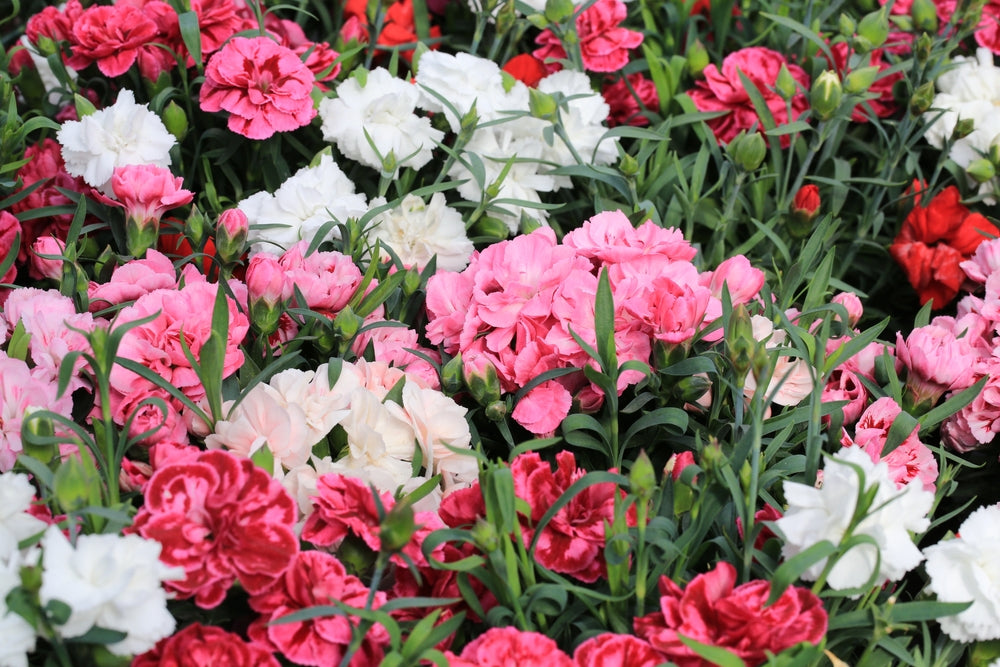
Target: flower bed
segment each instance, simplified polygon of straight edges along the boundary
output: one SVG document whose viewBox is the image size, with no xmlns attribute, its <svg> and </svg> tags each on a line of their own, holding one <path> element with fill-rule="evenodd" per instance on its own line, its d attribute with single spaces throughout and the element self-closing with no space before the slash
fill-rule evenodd
<svg viewBox="0 0 1000 667">
<path fill-rule="evenodd" d="M 945 0 L 834 3 L 533 0 L 485 3 L 414 0 L 282 4 L 252 0 L 132 0 L 55 6 L 24 0 L 4 17 L 0 103 L 0 666 L 129 665 L 603 665 L 1000 665 L 1000 496 L 996 489 L 1000 419 L 1000 227 L 996 221 L 1000 160 L 1000 3 Z"/>
</svg>

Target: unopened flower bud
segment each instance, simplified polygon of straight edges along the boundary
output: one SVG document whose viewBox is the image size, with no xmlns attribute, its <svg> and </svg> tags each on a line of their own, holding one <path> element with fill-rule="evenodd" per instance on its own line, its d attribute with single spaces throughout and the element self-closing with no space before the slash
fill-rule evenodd
<svg viewBox="0 0 1000 667">
<path fill-rule="evenodd" d="M 784 100 L 789 100 L 798 93 L 798 84 L 784 63 L 782 64 L 775 82 L 775 89 Z"/>
<path fill-rule="evenodd" d="M 508 410 L 506 403 L 498 400 L 493 402 L 486 406 L 485 411 L 484 411 L 487 418 L 495 422 L 500 422 L 506 417 Z"/>
<path fill-rule="evenodd" d="M 276 257 L 265 253 L 259 253 L 250 260 L 245 276 L 248 292 L 251 322 L 260 331 L 266 335 L 271 333 L 277 329 L 278 321 L 284 309 L 284 304 L 291 294 L 292 286 L 285 278 L 284 271 Z"/>
<path fill-rule="evenodd" d="M 980 158 L 971 162 L 966 169 L 967 174 L 978 183 L 982 183 L 992 180 L 996 174 L 996 170 L 992 162 L 985 158 Z"/>
<path fill-rule="evenodd" d="M 911 113 L 915 115 L 920 115 L 927 111 L 933 103 L 934 95 L 934 81 L 928 81 L 917 88 L 914 92 L 910 100 L 909 107 Z"/>
<path fill-rule="evenodd" d="M 712 384 L 710 379 L 704 374 L 698 374 L 684 377 L 675 384 L 675 394 L 679 400 L 685 403 L 695 404 L 700 399 L 711 389 Z"/>
<path fill-rule="evenodd" d="M 925 32 L 920 35 L 914 42 L 914 54 L 918 62 L 923 63 L 927 61 L 931 54 L 933 46 L 933 41 L 930 35 Z"/>
<path fill-rule="evenodd" d="M 442 366 L 441 373 L 441 385 L 444 392 L 449 395 L 453 395 L 460 391 L 463 387 L 463 362 L 461 352 L 458 352 L 454 357 Z"/>
<path fill-rule="evenodd" d="M 510 230 L 504 222 L 496 218 L 485 216 L 477 221 L 472 227 L 470 236 L 473 241 L 495 242 L 506 239 L 510 235 Z"/>
<path fill-rule="evenodd" d="M 216 228 L 216 237 L 215 242 L 217 255 L 224 263 L 228 264 L 237 261 L 243 254 L 246 247 L 249 230 L 249 223 L 246 214 L 238 208 L 232 208 L 224 211 L 220 214 Z"/>
<path fill-rule="evenodd" d="M 501 389 L 496 367 L 482 356 L 478 356 L 472 361 L 466 361 L 464 369 L 464 376 L 465 382 L 473 399 L 481 405 L 488 405 L 499 400 Z"/>
<path fill-rule="evenodd" d="M 971 118 L 962 118 L 957 121 L 952 133 L 952 139 L 957 140 L 961 139 L 972 133 L 975 129 L 975 121 Z"/>
<path fill-rule="evenodd" d="M 693 77 L 697 78 L 701 76 L 704 70 L 710 62 L 710 58 L 707 50 L 702 42 L 696 38 L 687 47 L 685 55 L 690 73 Z"/>
<path fill-rule="evenodd" d="M 639 170 L 639 164 L 635 157 L 628 153 L 625 153 L 621 158 L 619 165 L 619 171 L 625 176 L 630 178 L 635 176 Z"/>
<path fill-rule="evenodd" d="M 78 118 L 82 119 L 84 117 L 95 113 L 96 109 L 95 105 L 83 95 L 76 93 L 78 94 L 74 94 L 74 101 Z"/>
<path fill-rule="evenodd" d="M 833 70 L 826 70 L 814 81 L 810 95 L 811 106 L 816 116 L 821 120 L 828 120 L 833 117 L 840 105 L 842 97 L 842 87 L 838 75 Z"/>
<path fill-rule="evenodd" d="M 198 247 L 204 238 L 206 230 L 206 217 L 196 204 L 192 204 L 191 210 L 185 223 L 184 234 L 190 241 L 193 247 Z"/>
<path fill-rule="evenodd" d="M 537 88 L 529 88 L 529 108 L 533 117 L 545 120 L 554 120 L 558 114 L 558 105 L 553 96 L 538 90 Z"/>
<path fill-rule="evenodd" d="M 398 502 L 387 513 L 380 526 L 380 541 L 382 550 L 392 553 L 400 551 L 409 543 L 416 529 L 413 509 L 409 502 Z"/>
<path fill-rule="evenodd" d="M 642 449 L 634 462 L 629 472 L 630 492 L 642 501 L 648 500 L 652 497 L 657 485 L 656 475 L 652 464 L 648 456 Z"/>
<path fill-rule="evenodd" d="M 100 505 L 101 497 L 101 481 L 88 452 L 82 452 L 64 459 L 54 473 L 53 482 L 54 496 L 60 508 L 65 512 L 75 512 L 87 507 Z"/>
<path fill-rule="evenodd" d="M 61 258 L 65 250 L 65 243 L 53 236 L 42 236 L 37 238 L 32 245 L 30 263 L 32 276 L 60 281 L 62 277 L 64 260 Z"/>
<path fill-rule="evenodd" d="M 391 178 L 398 172 L 399 164 L 395 151 L 391 150 L 382 158 L 381 169 L 381 174 L 387 178 Z"/>
<path fill-rule="evenodd" d="M 1000 135 L 996 135 L 991 142 L 989 149 L 989 158 L 995 167 L 1000 167 Z"/>
<path fill-rule="evenodd" d="M 788 226 L 788 230 L 794 238 L 805 238 L 812 230 L 812 223 L 819 213 L 821 202 L 818 186 L 814 184 L 807 184 L 800 188 L 793 199 Z"/>
<path fill-rule="evenodd" d="M 857 22 L 850 16 L 844 13 L 841 13 L 838 20 L 838 30 L 841 35 L 846 38 L 850 38 L 855 34 L 857 27 Z"/>
<path fill-rule="evenodd" d="M 938 30 L 938 22 L 937 9 L 933 0 L 913 0 L 910 7 L 910 15 L 913 21 L 913 26 L 916 30 L 932 34 L 936 34 Z"/>
<path fill-rule="evenodd" d="M 725 336 L 726 345 L 728 352 L 728 358 L 737 374 L 738 379 L 741 384 L 752 365 L 752 359 L 757 346 L 757 342 L 753 335 L 752 323 L 748 312 L 745 306 L 741 304 L 734 307 Z"/>
<path fill-rule="evenodd" d="M 858 24 L 857 31 L 858 36 L 862 37 L 870 43 L 872 48 L 876 48 L 882 46 L 888 37 L 889 27 L 887 9 L 884 7 L 878 10 L 865 15 Z"/>
<path fill-rule="evenodd" d="M 463 145 L 470 140 L 475 129 L 479 121 L 475 100 L 467 113 L 460 118 L 460 127 L 458 139 L 459 145 Z"/>
<path fill-rule="evenodd" d="M 164 125 L 168 132 L 176 138 L 179 142 L 183 140 L 187 133 L 189 125 L 188 119 L 184 110 L 175 101 L 171 100 L 166 106 L 161 114 Z"/>
<path fill-rule="evenodd" d="M 493 552 L 499 548 L 499 538 L 496 527 L 490 522 L 482 518 L 478 518 L 474 526 L 472 527 L 471 532 L 474 543 L 482 552 L 487 553 Z"/>
<path fill-rule="evenodd" d="M 869 66 L 854 70 L 848 73 L 844 80 L 843 87 L 845 92 L 849 94 L 859 94 L 868 91 L 871 86 L 877 77 L 879 72 L 879 67 L 875 66 Z"/>
<path fill-rule="evenodd" d="M 420 287 L 422 281 L 420 271 L 414 266 L 406 270 L 405 275 L 403 279 L 402 286 L 404 296 L 409 297 L 416 293 Z"/>
<path fill-rule="evenodd" d="M 22 437 L 23 453 L 47 465 L 58 453 L 58 447 L 53 443 L 46 443 L 41 440 L 53 437 L 55 430 L 53 421 L 50 416 L 40 415 L 34 415 L 40 410 L 29 407 L 26 411 L 22 424 Z"/>
<path fill-rule="evenodd" d="M 737 166 L 748 172 L 756 170 L 762 163 L 766 155 L 767 149 L 765 139 L 758 133 L 747 134 L 744 129 L 726 145 L 726 151 Z"/>
<path fill-rule="evenodd" d="M 496 30 L 499 36 L 505 35 L 517 24 L 517 13 L 514 0 L 506 0 L 500 10 L 496 15 L 496 20 L 495 22 Z"/>
<path fill-rule="evenodd" d="M 355 313 L 350 306 L 346 305 L 333 320 L 333 331 L 342 340 L 350 340 L 355 336 L 364 323 L 364 319 Z"/>
<path fill-rule="evenodd" d="M 546 0 L 544 10 L 544 15 L 547 21 L 551 23 L 560 23 L 572 17 L 575 10 L 575 6 L 572 0 Z"/>
</svg>

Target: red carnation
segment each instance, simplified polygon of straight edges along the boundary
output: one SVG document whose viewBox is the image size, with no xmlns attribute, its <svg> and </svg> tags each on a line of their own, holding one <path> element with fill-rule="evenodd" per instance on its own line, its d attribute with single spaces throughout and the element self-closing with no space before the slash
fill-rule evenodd
<svg viewBox="0 0 1000 667">
<path fill-rule="evenodd" d="M 269 587 L 289 566 L 300 548 L 293 527 L 297 517 L 295 502 L 280 484 L 248 459 L 239 459 L 225 451 L 207 451 L 191 459 L 157 469 L 145 491 L 145 502 L 130 530 L 162 544 L 161 560 L 167 565 L 184 567 L 186 575 L 182 581 L 168 582 L 167 587 L 185 597 L 194 596 L 196 604 L 204 609 L 220 604 L 237 578 L 248 592 L 257 593 Z"/>
<path fill-rule="evenodd" d="M 135 658 L 130 667 L 244 667 L 251 665 L 258 667 L 279 667 L 279 663 L 270 653 L 259 647 L 248 643 L 237 635 L 213 626 L 204 626 L 196 622 L 172 636 L 160 641 L 154 649 Z"/>
</svg>

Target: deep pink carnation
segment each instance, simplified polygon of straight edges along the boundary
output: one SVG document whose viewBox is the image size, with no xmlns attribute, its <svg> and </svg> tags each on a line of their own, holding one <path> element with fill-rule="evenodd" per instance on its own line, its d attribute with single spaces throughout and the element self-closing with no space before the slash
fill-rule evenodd
<svg viewBox="0 0 1000 667">
<path fill-rule="evenodd" d="M 160 558 L 167 565 L 184 567 L 186 577 L 182 580 L 165 584 L 183 598 L 194 597 L 197 605 L 209 609 L 220 604 L 236 579 L 251 594 L 263 592 L 290 566 L 300 547 L 293 528 L 298 515 L 295 503 L 281 484 L 248 459 L 241 459 L 223 450 L 201 452 L 197 457 L 157 469 L 145 490 L 145 501 L 129 530 L 164 545 Z"/>
<path fill-rule="evenodd" d="M 265 139 L 277 132 L 291 131 L 308 124 L 316 114 L 311 95 L 315 80 L 314 74 L 292 50 L 278 44 L 268 37 L 235 37 L 209 59 L 205 72 L 205 81 L 200 92 L 200 103 L 202 110 L 210 112 L 226 111 L 230 113 L 228 124 L 230 130 L 252 139 Z"/>
<path fill-rule="evenodd" d="M 728 111 L 726 115 L 706 121 L 721 145 L 727 143 L 743 130 L 749 130 L 754 127 L 763 132 L 760 120 L 740 77 L 741 72 L 757 88 L 767 104 L 777 126 L 781 126 L 795 119 L 810 107 L 804 94 L 797 92 L 791 99 L 792 114 L 789 118 L 786 101 L 773 89 L 782 65 L 786 66 L 794 79 L 805 89 L 809 89 L 809 77 L 801 67 L 791 63 L 781 54 L 764 47 L 748 47 L 729 54 L 724 60 L 721 69 L 711 64 L 704 69 L 704 81 L 699 81 L 688 93 L 699 111 Z M 786 135 L 782 137 L 782 145 L 787 147 L 790 143 L 790 137 Z"/>
<path fill-rule="evenodd" d="M 662 656 L 647 642 L 635 636 L 610 633 L 603 633 L 580 644 L 574 652 L 574 662 L 576 667 L 655 667 L 663 662 Z"/>
<path fill-rule="evenodd" d="M 616 72 L 629 63 L 629 50 L 638 47 L 643 41 L 643 34 L 620 26 L 627 16 L 627 6 L 620 0 L 598 0 L 577 16 L 576 25 L 584 68 L 594 72 Z M 556 36 L 551 30 L 545 30 L 535 40 L 541 47 L 532 53 L 539 60 L 566 58 L 566 52 Z M 546 63 L 548 70 L 553 71 L 562 68 L 557 65 L 553 68 L 551 63 Z"/>
<path fill-rule="evenodd" d="M 749 665 L 759 665 L 765 661 L 767 652 L 776 654 L 800 642 L 819 643 L 826 633 L 828 616 L 819 598 L 805 588 L 789 587 L 773 605 L 765 606 L 770 593 L 770 582 L 763 580 L 756 580 L 734 587 L 737 572 L 731 564 L 720 561 L 714 570 L 695 576 L 683 590 L 665 575 L 660 580 L 660 610 L 634 620 L 636 635 L 645 639 L 667 659 L 682 667 L 701 667 L 705 661 L 679 640 L 680 634 L 705 644 L 724 648 L 736 654 Z"/>
<path fill-rule="evenodd" d="M 249 635 L 261 645 L 271 647 L 296 664 L 320 667 L 339 665 L 351 640 L 357 620 L 341 615 L 329 615 L 305 621 L 286 623 L 272 623 L 297 611 L 337 601 L 352 607 L 365 608 L 370 590 L 355 576 L 349 575 L 337 557 L 321 551 L 305 551 L 297 554 L 291 565 L 267 591 L 251 596 L 248 604 L 262 616 L 250 626 Z M 349 663 L 353 667 L 376 666 L 381 660 L 389 638 L 384 626 L 375 623 L 367 632 L 361 646 Z M 379 590 L 374 596 L 372 608 L 377 608 L 386 602 L 386 594 Z"/>
<path fill-rule="evenodd" d="M 646 78 L 641 72 L 637 72 L 603 86 L 602 94 L 610 109 L 607 122 L 610 127 L 621 125 L 645 126 L 649 125 L 649 118 L 642 113 L 647 110 L 658 111 L 660 103 L 656 86 L 653 81 Z"/>
<path fill-rule="evenodd" d="M 74 40 L 71 58 L 66 62 L 69 66 L 79 70 L 94 62 L 105 76 L 114 77 L 124 74 L 136 61 L 140 49 L 158 34 L 157 24 L 136 7 L 120 4 L 111 6 L 97 5 L 87 8 L 73 25 Z"/>
<path fill-rule="evenodd" d="M 445 653 L 450 667 L 508 667 L 514 665 L 521 667 L 573 667 L 573 660 L 559 649 L 555 641 L 538 632 L 524 631 L 509 626 L 491 628 L 468 644 L 458 656 L 449 651 Z"/>
<path fill-rule="evenodd" d="M 172 636 L 160 641 L 154 649 L 138 656 L 133 661 L 131 667 L 246 667 L 250 665 L 257 667 L 280 667 L 279 662 L 268 652 L 258 646 L 248 643 L 237 635 L 214 626 L 205 626 L 195 622 Z"/>
</svg>

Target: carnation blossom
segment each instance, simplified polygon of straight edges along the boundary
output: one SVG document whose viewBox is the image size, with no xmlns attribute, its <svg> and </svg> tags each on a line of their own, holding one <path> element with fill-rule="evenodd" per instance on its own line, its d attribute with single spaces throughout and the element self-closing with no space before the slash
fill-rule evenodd
<svg viewBox="0 0 1000 667">
<path fill-rule="evenodd" d="M 573 667 L 573 660 L 559 649 L 555 641 L 538 632 L 520 630 L 512 626 L 491 628 L 466 645 L 459 656 L 448 651 L 444 654 L 450 667 L 507 667 L 512 664 L 521 667 Z"/>
<path fill-rule="evenodd" d="M 942 602 L 972 602 L 971 606 L 960 613 L 938 619 L 942 629 L 950 638 L 960 642 L 984 641 L 1000 639 L 1000 576 L 996 565 L 1000 559 L 1000 505 L 978 507 L 963 521 L 955 538 L 941 541 L 924 549 L 926 568 L 930 581 L 927 588 Z"/>
<path fill-rule="evenodd" d="M 56 135 L 61 146 L 66 172 L 72 176 L 80 176 L 87 184 L 106 192 L 115 167 L 146 164 L 167 168 L 171 161 L 169 151 L 177 141 L 167 130 L 160 118 L 145 105 L 136 104 L 133 92 L 127 89 L 121 89 L 114 105 L 94 112 L 77 121 L 66 121 Z"/>
<path fill-rule="evenodd" d="M 870 536 L 876 542 L 857 544 L 840 555 L 827 576 L 827 584 L 836 590 L 860 588 L 872 579 L 876 587 L 888 581 L 896 581 L 924 560 L 909 534 L 925 532 L 931 522 L 927 517 L 934 500 L 934 493 L 924 489 L 920 479 L 913 479 L 900 490 L 890 476 L 888 465 L 884 462 L 875 463 L 861 448 L 850 447 L 827 459 L 821 488 L 785 480 L 783 487 L 788 507 L 783 517 L 775 521 L 775 529 L 785 538 L 781 553 L 786 560 L 826 539 L 838 546 L 846 535 L 856 509 L 859 494 L 877 486 L 877 490 L 865 517 L 853 528 L 852 535 Z M 802 573 L 803 580 L 816 580 L 825 569 L 828 559 L 824 557 Z"/>
<path fill-rule="evenodd" d="M 158 32 L 157 25 L 142 10 L 124 3 L 113 5 L 97 5 L 87 8 L 73 24 L 73 37 L 72 54 L 66 63 L 79 71 L 94 61 L 103 75 L 110 77 L 122 76 L 137 59 L 139 49 L 152 39 Z"/>
<path fill-rule="evenodd" d="M 21 435 L 21 427 L 24 419 L 30 411 L 40 409 L 51 410 L 68 418 L 72 409 L 72 398 L 68 395 L 57 397 L 55 382 L 35 378 L 24 361 L 8 357 L 5 352 L 0 351 L 0 472 L 7 472 L 13 468 L 16 458 L 23 450 Z"/>
<path fill-rule="evenodd" d="M 263 648 L 247 642 L 238 635 L 214 626 L 205 626 L 196 622 L 157 644 L 154 649 L 137 656 L 133 661 L 131 667 L 233 667 L 254 665 L 254 667 L 280 667 L 280 664 L 274 656 Z"/>
<path fill-rule="evenodd" d="M 379 214 L 373 218 L 369 239 L 377 239 L 390 248 L 406 267 L 414 267 L 422 271 L 432 258 L 436 257 L 436 266 L 439 270 L 460 271 L 466 267 L 474 248 L 466 233 L 464 220 L 458 211 L 446 205 L 446 199 L 442 192 L 433 193 L 428 203 L 416 195 L 407 194 L 397 207 Z M 371 201 L 371 207 L 375 208 L 386 203 L 382 197 Z M 383 259 L 389 255 L 383 250 Z"/>
<path fill-rule="evenodd" d="M 35 491 L 27 475 L 10 472 L 5 472 L 0 475 L 0 565 L 9 561 L 18 554 L 20 542 L 43 532 L 47 526 L 45 522 L 27 513 L 34 499 Z"/>
<path fill-rule="evenodd" d="M 265 36 L 251 38 L 235 37 L 209 59 L 205 71 L 205 80 L 200 93 L 201 110 L 212 112 L 225 111 L 229 113 L 228 124 L 229 129 L 250 139 L 267 139 L 275 133 L 292 131 L 308 124 L 316 114 L 311 97 L 316 76 L 293 51 Z"/>
<path fill-rule="evenodd" d="M 384 168 L 391 153 L 395 170 L 388 172 L 395 175 L 400 167 L 421 168 L 431 160 L 433 150 L 443 137 L 443 132 L 431 127 L 430 118 L 418 116 L 414 113 L 420 99 L 420 93 L 416 85 L 393 76 L 385 68 L 376 68 L 367 73 L 363 86 L 358 78 L 350 77 L 336 88 L 337 98 L 323 98 L 319 107 L 324 140 L 333 142 L 344 155 L 365 165 L 380 170 Z"/>
<path fill-rule="evenodd" d="M 620 26 L 627 16 L 627 6 L 620 0 L 596 0 L 576 16 L 576 28 L 584 69 L 595 72 L 617 72 L 627 65 L 629 60 L 629 50 L 638 47 L 643 41 L 643 34 Z M 532 53 L 552 70 L 561 68 L 561 64 L 555 61 L 566 59 L 566 52 L 558 38 L 551 30 L 545 29 L 535 40 L 541 46 Z"/>
<path fill-rule="evenodd" d="M 135 535 L 80 535 L 72 546 L 57 526 L 49 526 L 41 543 L 43 550 L 43 574 L 39 596 L 42 604 L 59 599 L 73 610 L 66 622 L 58 626 L 59 635 L 68 638 L 79 637 L 95 626 L 127 633 L 125 638 L 108 645 L 108 650 L 117 655 L 141 653 L 150 649 L 160 640 L 173 632 L 176 621 L 166 607 L 167 595 L 161 584 L 184 576 L 182 568 L 169 567 L 160 560 L 161 544 Z"/>
<path fill-rule="evenodd" d="M 0 663 L 6 667 L 29 667 L 28 654 L 34 652 L 36 645 L 36 630 L 24 617 L 10 609 L 6 603 L 7 596 L 15 589 L 23 585 L 20 570 L 22 563 L 20 558 L 0 559 L 0 636 L 3 640 L 0 644 Z"/>
</svg>

